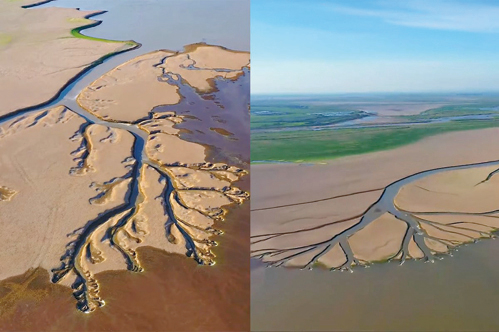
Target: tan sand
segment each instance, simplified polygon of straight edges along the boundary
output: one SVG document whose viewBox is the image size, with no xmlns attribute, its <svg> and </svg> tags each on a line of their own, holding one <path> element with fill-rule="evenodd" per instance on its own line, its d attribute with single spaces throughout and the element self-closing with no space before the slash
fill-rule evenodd
<svg viewBox="0 0 499 332">
<path fill-rule="evenodd" d="M 467 169 L 448 171 L 428 176 L 403 186 L 395 198 L 395 203 L 398 208 L 411 214 L 419 221 L 419 225 L 431 238 L 424 239 L 429 247 L 436 252 L 447 252 L 451 249 L 464 243 L 472 242 L 480 238 L 490 238 L 499 227 L 499 213 L 497 213 L 498 177 L 494 176 L 498 166 L 490 167 L 476 167 Z"/>
<path fill-rule="evenodd" d="M 386 213 L 372 222 L 362 229 L 349 237 L 348 241 L 356 258 L 365 262 L 380 261 L 384 261 L 392 257 L 396 256 L 400 249 L 404 235 L 406 231 L 407 227 L 405 223 Z"/>
<path fill-rule="evenodd" d="M 77 100 L 81 106 L 102 119 L 125 122 L 134 122 L 147 117 L 149 113 L 156 106 L 177 104 L 181 98 L 177 86 L 172 82 L 180 79 L 194 88 L 199 92 L 206 93 L 214 91 L 214 78 L 235 79 L 243 74 L 243 68 L 249 65 L 249 52 L 233 52 L 222 47 L 200 44 L 186 46 L 185 52 L 157 51 L 137 57 L 119 66 L 98 79 L 81 92 Z"/>
<path fill-rule="evenodd" d="M 89 125 L 83 129 L 84 120 L 65 108 L 60 107 L 47 111 L 42 111 L 4 124 L 0 141 L 0 149 L 10 152 L 3 154 L 0 181 L 18 190 L 16 199 L 3 203 L 1 219 L 5 222 L 5 248 L 0 255 L 0 279 L 20 274 L 30 268 L 41 267 L 49 271 L 59 266 L 61 256 L 70 242 L 79 239 L 89 220 L 94 220 L 99 214 L 122 205 L 132 180 L 130 168 L 134 163 L 131 153 L 134 137 L 122 129 L 112 129 L 99 125 Z M 236 202 L 240 203 L 247 197 L 245 193 L 231 186 L 231 182 L 239 178 L 246 173 L 236 168 L 224 167 L 223 171 L 234 176 L 231 181 L 210 172 L 217 169 L 217 165 L 202 165 L 200 170 L 186 167 L 159 167 L 143 166 L 140 182 L 143 198 L 136 204 L 137 211 L 127 224 L 116 233 L 115 244 L 126 248 L 127 252 L 134 253 L 139 246 L 152 246 L 172 253 L 185 254 L 186 240 L 176 225 L 171 226 L 171 232 L 165 234 L 165 224 L 170 219 L 165 214 L 165 188 L 164 175 L 170 175 L 177 190 L 181 205 L 170 195 L 169 200 L 176 218 L 186 223 L 183 227 L 197 242 L 200 258 L 210 263 L 214 257 L 209 251 L 213 243 L 209 238 L 217 232 L 212 228 L 215 221 L 223 217 L 226 211 L 220 207 Z M 72 284 L 76 278 L 75 272 L 89 271 L 92 275 L 101 271 L 126 269 L 127 265 L 121 253 L 110 245 L 110 240 L 106 235 L 128 213 L 129 209 L 112 216 L 84 239 L 90 256 L 88 260 L 76 252 L 74 257 L 80 264 L 60 281 L 66 285 Z M 189 145 L 202 147 L 200 155 L 204 156 L 204 148 L 198 144 L 182 141 L 177 136 L 169 135 L 178 139 L 180 145 L 170 142 L 169 149 L 181 148 L 194 151 Z M 63 259 L 62 271 L 66 274 L 68 261 Z M 95 304 L 87 303 L 88 310 L 95 309 Z M 22 165 L 38 165 L 32 167 Z"/>
<path fill-rule="evenodd" d="M 139 119 L 146 117 L 155 106 L 162 105 L 177 104 L 180 100 L 177 87 L 158 80 L 162 74 L 162 70 L 156 66 L 166 57 L 171 56 L 172 52 L 157 51 L 133 59 L 119 66 L 98 79 L 82 91 L 78 97 L 78 103 L 84 108 L 106 120 L 125 122 L 134 122 Z"/>
<path fill-rule="evenodd" d="M 0 189 L 0 201 L 8 201 L 17 193 L 15 190 L 8 188 L 4 186 L 1 186 Z"/>
<path fill-rule="evenodd" d="M 47 101 L 54 97 L 64 84 L 92 63 L 107 54 L 134 47 L 133 43 L 117 42 L 103 42 L 77 38 L 70 34 L 71 29 L 95 22 L 84 17 L 94 12 L 63 8 L 38 8 L 24 9 L 19 6 L 34 2 L 23 0 L 19 1 L 0 1 L 0 75 L 2 79 L 0 83 L 0 116 L 22 108 L 39 104 Z"/>
<path fill-rule="evenodd" d="M 488 175 L 499 168 L 496 166 L 489 166 L 443 172 L 425 177 L 419 180 L 413 182 L 401 188 L 395 199 L 397 206 L 402 209 L 412 212 L 429 212 L 442 211 L 449 212 L 482 213 L 497 210 L 498 208 L 497 198 L 499 197 L 499 176 L 492 176 L 489 181 L 481 182 L 487 179 Z"/>
<path fill-rule="evenodd" d="M 72 151 L 78 151 L 82 142 L 76 138 L 70 140 L 85 122 L 81 117 L 62 107 L 32 114 L 22 119 L 13 120 L 2 125 L 3 133 L 0 137 L 0 150 L 3 151 L 0 166 L 0 182 L 18 191 L 16 197 L 8 202 L 3 202 L 0 219 L 4 225 L 1 239 L 5 246 L 0 255 L 0 279 L 24 273 L 29 268 L 40 267 L 50 270 L 60 265 L 59 260 L 71 238 L 67 235 L 82 227 L 85 223 L 106 210 L 109 206 L 88 203 L 96 194 L 90 186 L 92 182 L 103 182 L 117 176 L 122 176 L 127 173 L 122 161 L 130 155 L 130 146 L 132 139 L 128 133 L 120 133 L 119 142 L 100 142 L 103 136 L 97 125 L 87 127 L 87 137 L 91 139 L 92 148 L 87 160 L 87 166 L 93 170 L 87 176 L 71 176 L 71 169 L 80 169 L 77 154 L 71 155 Z M 109 198 L 107 203 L 113 205 L 123 202 L 124 188 Z"/>
<path fill-rule="evenodd" d="M 133 274 L 126 271 L 109 271 L 100 273 L 96 276 L 102 285 L 102 295 L 106 300 L 106 307 L 89 315 L 84 315 L 75 311 L 71 290 L 64 286 L 50 283 L 48 272 L 39 268 L 0 282 L 0 294 L 10 294 L 0 298 L 0 306 L 7 309 L 0 316 L 0 329 L 8 331 L 118 331 L 191 331 L 199 326 L 204 331 L 249 331 L 250 292 L 249 275 L 246 261 L 248 252 L 244 249 L 241 256 L 240 248 L 231 244 L 227 251 L 231 256 L 224 265 L 213 268 L 198 267 L 195 262 L 178 255 L 171 255 L 161 250 L 148 247 L 138 248 L 138 253 L 143 259 L 147 273 Z M 193 307 L 202 309 L 198 314 L 193 314 Z M 248 234 L 243 239 L 237 240 L 246 244 Z"/>
<path fill-rule="evenodd" d="M 91 124 L 65 107 L 29 113 L 3 124 L 0 130 L 0 149 L 4 152 L 0 164 L 0 182 L 4 188 L 15 188 L 17 195 L 12 200 L 12 191 L 1 190 L 11 200 L 4 199 L 0 220 L 8 224 L 5 235 L 8 249 L 0 254 L 0 279 L 22 274 L 30 268 L 41 268 L 51 272 L 52 281 L 73 287 L 79 310 L 89 313 L 105 303 L 99 294 L 100 289 L 96 274 L 104 271 L 126 269 L 136 272 L 144 271 L 137 251 L 140 246 L 148 246 L 194 258 L 199 264 L 214 265 L 216 257 L 212 248 L 218 244 L 212 238 L 223 233 L 214 228 L 215 223 L 225 219 L 228 205 L 244 203 L 249 194 L 232 184 L 248 173 L 239 168 L 220 163 L 213 164 L 206 161 L 206 146 L 180 139 L 180 130 L 173 126 L 185 120 L 173 112 L 153 113 L 153 107 L 172 101 L 162 99 L 161 88 L 173 89 L 176 101 L 180 98 L 177 87 L 164 81 L 159 82 L 154 64 L 162 59 L 154 58 L 156 52 L 135 59 L 110 72 L 119 76 L 118 84 L 96 89 L 99 94 L 104 90 L 103 100 L 113 100 L 113 105 L 119 105 L 123 114 L 131 115 L 137 126 L 117 126 L 117 119 L 110 119 L 109 125 Z M 145 146 L 143 151 L 134 151 L 136 138 L 128 130 L 143 131 Z M 93 103 L 91 111 L 99 115 L 110 108 L 104 103 Z M 143 155 L 142 166 L 132 156 Z M 141 89 L 131 89 L 137 80 Z M 111 79 L 109 73 L 97 81 Z M 142 114 L 138 116 L 136 112 L 140 105 Z M 156 91 L 149 96 L 141 94 Z M 136 99 L 139 103 L 127 102 Z"/>
<path fill-rule="evenodd" d="M 252 177 L 253 190 L 252 211 L 263 208 L 309 201 L 375 189 L 381 189 L 393 182 L 409 175 L 429 169 L 455 165 L 489 161 L 495 159 L 499 154 L 499 143 L 496 138 L 499 133 L 499 128 L 448 133 L 427 138 L 413 144 L 390 150 L 335 159 L 322 164 L 307 165 L 297 164 L 264 164 L 251 166 L 254 173 Z M 357 205 L 361 203 L 357 198 L 353 199 Z M 368 204 L 362 207 L 367 208 Z"/>
<path fill-rule="evenodd" d="M 252 254 L 257 257 L 266 252 L 265 261 L 279 263 L 281 259 L 310 248 L 309 251 L 286 260 L 285 266 L 311 267 L 314 256 L 320 254 L 312 264 L 320 263 L 332 268 L 345 268 L 351 265 L 390 259 L 421 258 L 430 259 L 429 252 L 423 253 L 413 239 L 422 240 L 432 253 L 445 252 L 457 245 L 482 237 L 490 237 L 490 233 L 498 224 L 492 221 L 490 217 L 466 216 L 431 216 L 432 224 L 419 223 L 425 232 L 421 237 L 408 235 L 406 244 L 402 244 L 409 225 L 380 209 L 371 213 L 375 217 L 369 225 L 346 236 L 335 236 L 359 222 L 364 213 L 381 195 L 382 189 L 391 183 L 405 177 L 425 170 L 448 166 L 489 161 L 499 154 L 499 144 L 496 139 L 499 129 L 486 129 L 482 130 L 449 133 L 428 138 L 414 144 L 391 150 L 337 159 L 321 165 L 280 164 L 252 166 L 253 195 L 252 204 Z M 429 219 L 420 213 L 429 211 L 482 212 L 498 209 L 494 198 L 498 195 L 495 183 L 499 176 L 477 186 L 494 168 L 488 167 L 437 174 L 402 188 L 395 201 L 399 208 L 413 212 L 412 217 Z M 449 223 L 466 222 L 466 229 L 460 229 L 457 235 L 451 227 L 442 231 L 436 223 L 444 219 Z M 327 242 L 333 245 L 326 249 Z M 347 251 L 342 254 L 341 247 Z M 339 225 L 349 226 L 342 229 Z"/>
</svg>

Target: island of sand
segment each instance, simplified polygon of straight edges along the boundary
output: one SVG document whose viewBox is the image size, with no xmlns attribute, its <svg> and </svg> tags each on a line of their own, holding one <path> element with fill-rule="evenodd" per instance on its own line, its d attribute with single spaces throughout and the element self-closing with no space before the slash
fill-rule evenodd
<svg viewBox="0 0 499 332">
<path fill-rule="evenodd" d="M 101 55 L 130 47 L 129 43 L 107 43 L 67 37 L 67 29 L 82 24 L 82 20 L 69 20 L 74 16 L 81 19 L 88 14 L 75 10 L 55 9 L 51 20 L 65 22 L 54 24 L 53 43 L 63 48 L 72 45 L 74 50 L 81 46 L 84 56 L 47 54 L 52 59 L 69 59 L 63 70 L 47 83 L 48 79 L 39 80 L 35 78 L 21 89 L 12 81 L 12 90 L 2 89 L 2 99 L 10 102 L 2 105 L 0 123 L 0 148 L 2 155 L 0 166 L 0 218 L 5 226 L 2 235 L 4 249 L 0 255 L 0 280 L 19 275 L 33 268 L 42 268 L 50 272 L 52 282 L 72 287 L 78 308 L 84 312 L 91 312 L 104 304 L 95 274 L 102 271 L 127 269 L 136 272 L 144 271 L 136 248 L 146 246 L 190 257 L 202 265 L 214 265 L 216 260 L 212 247 L 218 244 L 212 237 L 224 233 L 215 226 L 226 217 L 228 205 L 242 203 L 250 195 L 233 184 L 247 174 L 247 170 L 226 164 L 207 162 L 207 146 L 182 139 L 177 124 L 190 120 L 172 111 L 154 111 L 157 106 L 174 105 L 181 100 L 180 86 L 187 85 L 202 95 L 216 90 L 215 80 L 237 80 L 249 66 L 249 54 L 203 44 L 189 45 L 182 53 L 162 50 L 139 56 L 108 72 L 84 89 L 70 107 L 63 104 L 46 109 L 20 109 L 50 99 L 65 82 Z M 8 79 L 24 81 L 37 70 L 51 71 L 50 66 L 42 66 L 26 58 L 26 64 L 17 76 L 10 73 Z M 8 308 L 19 296 L 14 289 L 0 300 L 1 308 Z M 22 52 L 23 43 L 12 38 L 12 52 Z M 3 6 L 13 13 L 24 10 L 4 2 Z M 44 41 L 41 45 L 51 52 L 50 41 Z M 97 44 L 96 51 L 80 42 Z M 29 9 L 30 16 L 42 9 Z M 30 98 L 13 98 L 16 93 Z"/>
<path fill-rule="evenodd" d="M 131 41 L 125 42 L 76 37 L 70 31 L 99 23 L 88 18 L 100 12 L 63 8 L 35 8 L 25 9 L 20 6 L 31 4 L 34 1 L 24 0 L 17 1 L 0 1 L 0 74 L 2 78 L 0 85 L 1 96 L 0 117 L 20 109 L 41 104 L 54 97 L 63 87 L 69 81 L 103 57 L 129 50 L 138 46 L 136 42 Z"/>
<path fill-rule="evenodd" d="M 347 157 L 311 166 L 296 164 L 257 165 L 253 167 L 252 244 L 252 255 L 273 266 L 283 266 L 310 269 L 318 265 L 334 270 L 351 270 L 355 266 L 366 266 L 372 263 L 413 259 L 433 262 L 435 257 L 450 254 L 461 245 L 492 237 L 499 226 L 499 211 L 496 200 L 499 194 L 497 183 L 499 162 L 491 161 L 499 148 L 496 138 L 499 133 L 497 128 L 473 131 L 457 132 L 430 137 L 413 144 L 391 150 Z"/>
</svg>

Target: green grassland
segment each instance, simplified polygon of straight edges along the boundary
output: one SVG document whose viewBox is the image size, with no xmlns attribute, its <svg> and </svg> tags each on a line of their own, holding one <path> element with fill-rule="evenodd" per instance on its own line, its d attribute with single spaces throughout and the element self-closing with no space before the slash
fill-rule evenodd
<svg viewBox="0 0 499 332">
<path fill-rule="evenodd" d="M 134 41 L 130 40 L 126 41 L 114 40 L 100 38 L 88 36 L 81 33 L 82 30 L 88 29 L 99 25 L 102 22 L 92 20 L 91 17 L 101 14 L 102 13 L 96 13 L 87 16 L 83 18 L 69 18 L 67 22 L 74 23 L 89 23 L 84 25 L 76 27 L 71 30 L 71 34 L 73 37 L 95 41 L 103 42 L 108 43 L 125 43 L 125 45 L 134 47 L 139 44 Z"/>
<path fill-rule="evenodd" d="M 315 126 L 323 126 L 361 118 L 367 116 L 368 113 L 361 111 L 344 108 L 317 105 L 304 106 L 288 104 L 289 105 L 258 105 L 252 106 L 251 123 L 251 130 L 266 129 L 293 128 Z"/>
<path fill-rule="evenodd" d="M 438 123 L 381 127 L 328 129 L 315 131 L 311 130 L 271 131 L 254 130 L 253 123 L 253 107 L 252 112 L 251 161 L 317 161 L 389 149 L 412 143 L 427 137 L 447 132 L 495 127 L 499 127 L 499 109 L 496 104 L 491 104 L 446 106 L 426 111 L 418 115 L 408 116 L 400 116 L 401 120 L 407 120 L 424 122 L 426 120 L 452 116 L 481 115 L 494 115 L 491 119 L 483 120 L 457 120 Z M 265 128 L 266 123 L 259 123 L 257 128 Z M 292 113 L 290 119 L 300 118 Z M 273 124 L 267 124 L 267 128 L 271 128 Z M 297 126 L 302 126 L 301 121 Z M 269 118 L 272 122 L 275 118 Z"/>
<path fill-rule="evenodd" d="M 90 27 L 92 27 L 97 24 L 91 24 L 80 27 L 75 28 L 71 30 L 71 33 L 74 37 L 84 39 L 95 41 L 110 43 L 124 43 L 129 46 L 133 46 L 137 45 L 137 43 L 133 41 L 122 41 L 105 39 L 88 36 L 81 33 L 81 31 Z"/>
</svg>

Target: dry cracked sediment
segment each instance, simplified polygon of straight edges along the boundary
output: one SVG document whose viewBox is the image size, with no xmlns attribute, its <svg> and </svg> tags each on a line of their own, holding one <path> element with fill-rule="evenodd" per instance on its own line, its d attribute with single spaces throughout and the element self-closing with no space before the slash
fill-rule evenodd
<svg viewBox="0 0 499 332">
<path fill-rule="evenodd" d="M 52 272 L 52 281 L 73 287 L 79 310 L 89 313 L 105 303 L 99 294 L 99 284 L 94 275 L 101 271 L 125 269 L 140 273 L 143 269 L 136 249 L 141 246 L 156 247 L 172 253 L 185 254 L 203 265 L 213 265 L 216 260 L 211 248 L 218 244 L 211 238 L 223 232 L 213 227 L 224 218 L 229 204 L 240 204 L 250 196 L 232 184 L 247 174 L 246 170 L 221 163 L 206 162 L 206 146 L 181 139 L 175 125 L 186 120 L 172 112 L 153 112 L 155 106 L 176 103 L 179 99 L 177 84 L 202 84 L 220 76 L 235 79 L 250 60 L 248 54 L 229 51 L 219 47 L 202 45 L 190 48 L 197 62 L 185 64 L 186 55 L 160 51 L 135 58 L 100 78 L 81 94 L 78 100 L 83 109 L 73 110 L 61 105 L 50 109 L 30 112 L 3 122 L 0 128 L 0 149 L 8 152 L 3 155 L 0 182 L 8 188 L 16 188 L 17 194 L 10 202 L 2 202 L 2 220 L 9 221 L 4 229 L 6 248 L 1 254 L 1 279 L 21 274 L 30 268 L 42 267 Z M 169 59 L 178 56 L 183 59 L 179 66 L 170 64 Z M 228 59 L 228 68 L 222 68 L 224 56 Z M 202 74 L 201 82 L 190 71 Z M 244 54 L 243 60 L 231 61 L 233 53 L 238 60 Z M 168 71 L 157 66 L 169 66 Z M 169 96 L 168 90 L 176 97 Z"/>
</svg>

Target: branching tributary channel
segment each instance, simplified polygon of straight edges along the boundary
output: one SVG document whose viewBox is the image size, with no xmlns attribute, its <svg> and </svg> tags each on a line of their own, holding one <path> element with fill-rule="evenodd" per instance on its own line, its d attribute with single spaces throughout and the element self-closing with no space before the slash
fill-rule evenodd
<svg viewBox="0 0 499 332">
<path fill-rule="evenodd" d="M 165 228 L 168 241 L 175 244 L 179 241 L 178 236 L 184 239 L 187 255 L 203 265 L 211 265 L 215 264 L 213 252 L 209 249 L 217 243 L 209 239 L 210 236 L 223 233 L 209 226 L 200 226 L 192 223 L 185 214 L 178 215 L 177 210 L 191 210 L 206 220 L 216 221 L 222 219 L 226 211 L 220 207 L 213 206 L 206 208 L 193 207 L 184 202 L 175 183 L 175 175 L 169 165 L 163 165 L 159 161 L 150 159 L 145 152 L 145 146 L 150 134 L 140 124 L 153 118 L 152 114 L 131 124 L 102 120 L 78 105 L 76 99 L 82 89 L 119 64 L 138 56 L 138 50 L 134 49 L 127 52 L 105 57 L 95 62 L 60 91 L 52 100 L 43 104 L 19 110 L 7 115 L 0 117 L 0 125 L 12 120 L 19 121 L 31 113 L 59 106 L 65 106 L 86 120 L 86 124 L 82 125 L 76 135 L 82 139 L 82 148 L 88 157 L 91 146 L 87 130 L 90 125 L 100 125 L 110 128 L 123 130 L 134 136 L 132 155 L 133 159 L 128 160 L 129 174 L 125 177 L 130 179 L 124 203 L 102 213 L 72 234 L 77 237 L 66 246 L 66 251 L 61 258 L 61 266 L 52 270 L 53 274 L 52 281 L 57 282 L 71 273 L 75 275 L 76 279 L 72 286 L 80 310 L 88 313 L 103 305 L 104 301 L 99 297 L 99 285 L 87 265 L 101 262 L 104 258 L 92 237 L 98 228 L 112 219 L 118 220 L 108 228 L 105 237 L 111 246 L 121 252 L 126 261 L 129 270 L 139 272 L 143 270 L 134 250 L 123 244 L 123 237 L 139 243 L 144 232 L 139 227 L 141 217 L 139 211 L 144 198 L 140 183 L 144 166 L 150 167 L 156 171 L 163 182 L 165 189 L 161 198 L 165 209 L 166 224 Z M 195 172 L 206 172 L 216 178 L 220 172 L 230 173 L 237 178 L 245 174 L 244 170 L 228 165 L 205 162 L 200 164 L 180 164 L 171 166 Z M 229 185 L 218 188 L 206 188 L 198 186 L 194 188 L 182 188 L 182 191 L 193 190 L 200 192 L 215 192 L 222 196 L 230 203 L 240 203 L 248 197 L 247 193 Z M 180 87 L 183 83 L 180 74 L 177 79 L 164 72 L 162 77 L 169 80 L 164 84 L 174 84 Z M 85 157 L 81 157 L 81 163 L 85 165 Z M 112 179 L 106 184 L 114 184 Z"/>
<path fill-rule="evenodd" d="M 473 242 L 480 238 L 490 238 L 497 227 L 484 223 L 459 221 L 463 218 L 471 217 L 498 218 L 499 209 L 481 212 L 413 212 L 405 210 L 395 204 L 395 197 L 403 186 L 428 176 L 443 172 L 463 170 L 473 168 L 491 166 L 499 166 L 499 160 L 494 161 L 446 167 L 424 171 L 401 179 L 385 187 L 379 199 L 361 214 L 327 223 L 322 225 L 283 232 L 277 232 L 252 236 L 252 256 L 266 261 L 269 267 L 281 266 L 301 257 L 305 259 L 306 263 L 302 264 L 295 263 L 290 266 L 299 266 L 305 269 L 311 269 L 324 256 L 332 253 L 333 248 L 340 249 L 342 253 L 336 255 L 336 263 L 331 266 L 331 270 L 351 270 L 351 266 L 367 266 L 371 261 L 358 259 L 353 251 L 348 239 L 384 215 L 389 215 L 400 221 L 404 222 L 406 226 L 405 234 L 401 235 L 399 250 L 394 252 L 387 260 L 397 259 L 402 263 L 408 258 L 414 258 L 421 259 L 426 262 L 433 262 L 436 254 L 450 254 L 453 249 L 466 242 Z M 275 241 L 282 237 L 293 236 L 298 237 L 302 235 L 306 237 L 308 232 L 313 232 L 334 225 L 344 223 L 354 223 L 324 240 L 306 245 L 293 246 L 289 240 L 289 245 L 279 245 Z M 449 223 L 441 223 L 434 220 L 428 220 L 432 216 L 456 216 L 456 221 Z M 481 182 L 475 184 L 476 187 L 490 180 L 499 170 L 497 169 L 488 173 Z M 440 237 L 429 233 L 428 228 L 440 233 Z M 289 204 L 273 208 L 284 208 L 293 205 Z M 314 202 L 301 202 L 296 205 L 310 204 Z M 377 234 L 372 236 L 383 238 L 383 234 Z M 371 238 L 364 241 L 378 241 Z M 452 235 L 462 240 L 452 239 Z M 270 207 L 258 210 L 274 209 Z M 380 239 L 378 243 L 387 243 Z M 344 258 L 338 260 L 339 255 Z M 412 242 L 412 252 L 410 246 Z M 414 252 L 418 253 L 417 257 Z"/>
</svg>

